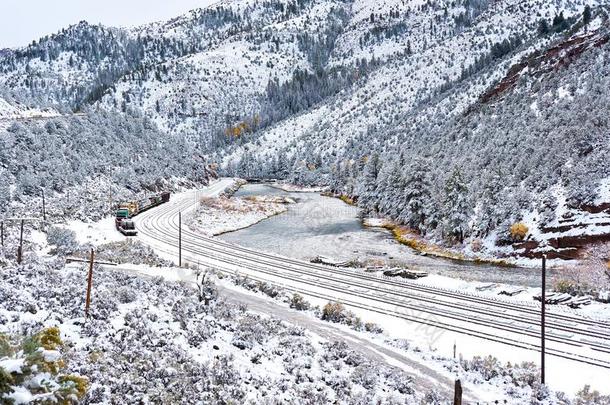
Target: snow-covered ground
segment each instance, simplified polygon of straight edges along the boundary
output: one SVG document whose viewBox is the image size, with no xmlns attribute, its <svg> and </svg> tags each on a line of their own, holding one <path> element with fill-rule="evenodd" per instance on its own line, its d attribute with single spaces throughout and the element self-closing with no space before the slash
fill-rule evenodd
<svg viewBox="0 0 610 405">
<path fill-rule="evenodd" d="M 241 286 L 236 285 L 234 278 L 224 278 L 217 282 L 231 298 L 245 302 L 257 312 L 273 312 L 278 317 L 296 322 L 319 335 L 339 336 L 362 351 L 375 353 L 387 362 L 414 376 L 416 382 L 422 384 L 431 379 L 450 382 L 457 378 L 461 379 L 467 396 L 488 403 L 520 404 L 531 396 L 545 391 L 534 384 L 534 390 L 524 382 L 530 378 L 536 378 L 538 371 L 530 351 L 512 350 L 510 356 L 499 356 L 500 360 L 488 357 L 477 370 L 468 369 L 469 359 L 479 356 L 483 360 L 491 353 L 498 357 L 497 345 L 482 340 L 460 336 L 419 325 L 398 321 L 394 318 L 367 311 L 350 308 L 365 322 L 373 320 L 384 328 L 384 332 L 380 334 L 357 331 L 346 325 L 339 324 L 319 325 L 319 313 L 314 310 L 296 313 L 287 309 L 289 295 L 280 291 L 278 296 L 271 298 L 263 293 L 246 290 Z M 541 397 L 539 403 L 555 403 L 561 398 L 567 400 L 582 388 L 582 378 L 569 381 L 564 372 L 567 367 L 583 373 L 587 382 L 603 392 L 605 373 L 597 373 L 588 367 L 560 360 L 549 358 L 550 370 L 547 375 L 556 389 L 570 393 L 567 397 L 553 393 L 551 397 Z M 150 276 L 159 275 L 169 280 L 194 280 L 193 271 L 183 269 L 169 273 L 159 269 L 148 269 L 140 267 L 134 272 Z M 311 296 L 306 298 L 312 305 L 323 306 L 328 302 Z M 451 356 L 455 344 L 458 360 Z M 513 370 L 505 362 L 516 365 Z"/>
<path fill-rule="evenodd" d="M 326 191 L 329 187 L 313 187 L 301 186 L 289 183 L 283 182 L 276 182 L 271 184 L 271 186 L 275 187 L 287 192 L 321 192 Z"/>
<path fill-rule="evenodd" d="M 19 268 L 4 269 L 1 278 L 1 292 L 20 291 L 0 301 L 1 332 L 18 341 L 51 327 L 58 327 L 64 344 L 59 354 L 65 359 L 65 364 L 58 363 L 59 375 L 74 374 L 88 379 L 88 391 L 83 399 L 88 403 L 141 402 L 173 403 L 183 401 L 262 403 L 268 396 L 284 402 L 299 402 L 313 396 L 315 403 L 351 403 L 358 398 L 365 401 L 416 401 L 423 395 L 414 393 L 411 377 L 385 364 L 375 364 L 343 344 L 338 345 L 308 333 L 303 329 L 271 317 L 246 311 L 245 306 L 219 299 L 214 284 L 206 284 L 209 303 L 199 301 L 196 290 L 183 284 L 165 282 L 158 278 L 149 279 L 104 269 L 96 270 L 90 319 L 85 320 L 82 305 L 73 305 L 83 301 L 86 270 L 80 267 L 50 268 L 38 264 Z M 25 398 L 24 389 L 36 394 L 44 388 L 32 385 L 17 387 L 0 391 L 0 398 Z M 1 359 L 3 367 L 23 359 L 17 352 Z M 21 370 L 11 365 L 12 376 L 18 379 Z M 49 300 L 48 291 L 53 291 L 53 298 Z"/>
<path fill-rule="evenodd" d="M 521 327 L 504 328 L 505 333 L 498 334 L 497 326 L 488 325 L 475 321 L 487 317 L 484 312 L 474 316 L 476 327 L 464 320 L 464 314 L 456 314 L 456 308 L 449 310 L 445 298 L 439 298 L 439 305 L 448 311 L 454 329 L 449 329 L 438 322 L 445 317 L 429 309 L 433 302 L 429 305 L 409 304 L 411 298 L 417 301 L 417 296 L 410 297 L 407 301 L 401 299 L 400 304 L 391 300 L 379 299 L 377 291 L 378 285 L 373 281 L 370 290 L 348 282 L 350 275 L 337 273 L 332 282 L 320 273 L 313 274 L 311 270 L 297 278 L 291 276 L 295 264 L 288 265 L 280 270 L 272 272 L 262 270 L 241 251 L 236 255 L 228 245 L 221 248 L 209 246 L 218 253 L 212 256 L 193 253 L 191 245 L 195 237 L 191 235 L 182 242 L 187 244 L 182 257 L 185 263 L 211 266 L 233 275 L 237 273 L 300 293 L 315 302 L 316 297 L 342 302 L 364 320 L 372 319 L 380 323 L 394 339 L 407 337 L 417 346 L 450 357 L 455 343 L 457 354 L 462 354 L 467 359 L 494 354 L 500 363 L 525 361 L 537 364 L 539 356 L 535 350 L 514 349 L 515 341 L 519 347 L 535 346 L 538 341 L 534 330 L 523 333 Z M 580 362 L 555 357 L 548 353 L 548 364 L 554 365 L 549 368 L 548 375 L 554 389 L 561 389 L 573 394 L 587 384 L 603 390 L 604 380 L 610 377 L 605 369 Z M 157 216 L 152 211 L 139 220 L 144 226 L 149 220 L 163 228 L 172 229 L 175 211 L 169 210 Z M 587 349 L 575 347 L 562 339 L 557 343 L 549 342 L 548 350 L 556 352 L 568 352 L 588 356 L 596 356 Z M 175 259 L 176 249 L 150 239 L 151 245 L 159 252 L 167 255 L 168 260 Z M 384 286 L 387 290 L 384 296 L 391 296 L 399 286 Z M 573 369 L 578 371 L 576 375 L 566 379 L 564 369 Z M 187 200 L 173 202 L 185 209 Z M 527 321 L 522 326 L 528 329 L 536 328 Z M 198 238 L 196 243 L 211 244 L 203 238 Z M 468 329 L 473 335 L 454 331 Z M 507 322 L 513 323 L 511 314 L 506 314 Z M 483 334 L 491 334 L 496 340 L 486 338 Z M 536 306 L 530 301 L 527 306 L 535 310 Z M 460 306 L 459 311 L 469 311 L 466 307 Z M 152 235 L 143 235 L 147 241 Z M 554 308 L 553 313 L 563 312 Z"/>
<path fill-rule="evenodd" d="M 517 302 L 533 302 L 535 297 L 541 295 L 541 288 L 524 287 L 501 283 L 490 283 L 462 280 L 451 277 L 447 277 L 432 274 L 412 282 L 422 285 L 459 291 L 470 293 L 491 298 L 503 298 L 501 299 Z M 590 317 L 597 319 L 610 321 L 610 304 L 593 301 L 591 304 L 582 306 L 577 309 L 573 309 L 560 305 L 548 305 L 554 307 L 560 307 L 564 308 L 566 312 L 572 312 L 576 314 L 584 314 Z"/>
<path fill-rule="evenodd" d="M 114 217 L 109 216 L 98 221 L 89 223 L 81 221 L 75 220 L 70 221 L 66 224 L 66 228 L 71 230 L 76 233 L 77 241 L 81 244 L 91 244 L 95 246 L 102 244 L 114 242 L 120 242 L 129 239 L 116 230 Z"/>
<path fill-rule="evenodd" d="M 438 396 L 444 404 L 453 378 L 462 378 L 467 400 L 520 404 L 540 395 L 540 403 L 557 403 L 562 396 L 526 382 L 538 374 L 534 365 L 513 368 L 501 364 L 535 360 L 535 353 L 513 349 L 506 356 L 498 346 L 491 343 L 442 331 L 361 309 L 351 309 L 365 322 L 373 320 L 385 329 L 385 335 L 375 335 L 351 329 L 344 325 L 320 323 L 317 312 L 297 312 L 287 308 L 287 303 L 245 291 L 226 278 L 216 282 L 220 289 L 220 299 L 212 298 L 209 305 L 203 305 L 192 288 L 195 277 L 194 271 L 172 267 L 154 268 L 130 265 L 95 270 L 91 318 L 86 323 L 82 316 L 86 275 L 85 266 L 75 265 L 65 267 L 59 262 L 45 265 L 29 254 L 27 264 L 19 269 L 9 264 L 0 274 L 0 330 L 18 339 L 52 326 L 58 326 L 66 346 L 60 353 L 67 361 L 65 372 L 89 378 L 88 403 L 98 403 L 114 399 L 164 401 L 197 397 L 217 401 L 220 397 L 244 403 L 259 403 L 269 396 L 288 402 L 314 398 L 314 403 L 372 403 L 439 403 L 432 400 Z M 582 387 L 582 379 L 603 392 L 606 375 L 575 364 L 548 358 L 550 386 L 573 394 Z M 211 193 L 217 195 L 229 184 L 224 179 L 211 187 Z M 491 353 L 500 358 L 468 362 L 472 356 L 486 356 Z M 465 360 L 453 360 L 451 353 L 454 343 Z M 576 370 L 580 378 L 566 379 L 564 369 Z M 215 297 L 215 288 L 206 283 L 206 297 Z M 311 303 L 321 306 L 327 302 L 310 297 Z M 18 356 L 2 360 L 19 361 Z M 190 384 L 195 379 L 206 384 Z M 37 235 L 36 240 L 43 245 L 43 239 Z M 244 312 L 244 304 L 253 310 Z M 269 318 L 269 312 L 278 318 Z"/>
<path fill-rule="evenodd" d="M 203 234 L 212 236 L 248 227 L 269 217 L 286 211 L 286 206 L 290 201 L 270 197 L 258 198 L 254 196 L 244 198 L 219 196 L 215 198 L 202 198 L 196 210 L 192 211 L 185 220 L 187 225 L 192 229 Z"/>
</svg>

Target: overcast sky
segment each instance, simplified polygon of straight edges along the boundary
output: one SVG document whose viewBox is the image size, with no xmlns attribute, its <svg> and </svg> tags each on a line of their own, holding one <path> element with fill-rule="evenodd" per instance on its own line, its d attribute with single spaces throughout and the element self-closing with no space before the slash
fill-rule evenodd
<svg viewBox="0 0 610 405">
<path fill-rule="evenodd" d="M 100 23 L 110 26 L 131 26 L 165 19 L 180 15 L 194 8 L 207 6 L 219 0 L 0 0 L 0 49 L 4 48 L 24 46 L 45 35 L 56 32 L 65 27 L 83 20 L 93 23 Z"/>
</svg>

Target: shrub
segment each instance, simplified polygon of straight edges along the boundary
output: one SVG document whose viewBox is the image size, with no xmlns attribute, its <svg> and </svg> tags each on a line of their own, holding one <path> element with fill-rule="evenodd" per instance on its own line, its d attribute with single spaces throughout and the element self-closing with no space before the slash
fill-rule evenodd
<svg viewBox="0 0 610 405">
<path fill-rule="evenodd" d="M 345 310 L 344 306 L 340 303 L 336 302 L 337 303 L 328 302 L 324 307 L 322 313 L 322 320 L 325 320 L 337 323 L 343 323 L 346 317 L 345 314 Z"/>
<path fill-rule="evenodd" d="M 431 390 L 426 393 L 422 402 L 422 404 L 431 405 L 440 405 L 440 404 L 444 403 L 444 399 L 440 393 L 434 390 Z"/>
<path fill-rule="evenodd" d="M 305 310 L 309 310 L 311 307 L 310 303 L 304 299 L 304 297 L 297 293 L 294 293 L 290 301 L 290 308 L 295 309 L 301 311 Z"/>
<path fill-rule="evenodd" d="M 377 368 L 372 366 L 368 364 L 357 365 L 351 376 L 352 382 L 360 385 L 364 387 L 365 389 L 370 390 L 374 389 L 377 383 L 378 377 L 378 372 Z"/>
<path fill-rule="evenodd" d="M 5 357 L 20 365 L 9 370 L 0 367 L 0 403 L 11 403 L 15 401 L 11 397 L 17 387 L 21 391 L 26 391 L 31 395 L 35 397 L 39 395 L 44 397 L 43 403 L 51 403 L 63 405 L 75 404 L 86 395 L 89 381 L 83 377 L 59 373 L 65 365 L 61 357 L 60 349 L 63 345 L 58 327 L 45 329 L 38 333 L 28 337 L 19 343 L 8 348 Z"/>
<path fill-rule="evenodd" d="M 514 241 L 520 241 L 524 240 L 527 235 L 529 231 L 528 227 L 522 222 L 518 222 L 511 225 L 510 230 L 510 234 Z"/>
<path fill-rule="evenodd" d="M 364 324 L 365 331 L 373 333 L 378 334 L 384 333 L 383 332 L 383 328 L 377 324 L 369 322 L 368 322 Z"/>
<path fill-rule="evenodd" d="M 118 300 L 121 304 L 125 304 L 133 302 L 137 299 L 137 294 L 135 290 L 129 287 L 124 286 L 117 289 L 116 294 Z"/>
<path fill-rule="evenodd" d="M 478 372 L 487 381 L 499 375 L 499 370 L 501 369 L 501 365 L 497 358 L 490 356 L 484 357 L 476 356 L 471 360 L 462 360 L 461 364 L 464 370 Z"/>
<path fill-rule="evenodd" d="M 554 288 L 557 292 L 566 293 L 572 293 L 575 289 L 575 285 L 571 281 L 564 279 L 560 279 L 562 280 L 559 280 L 555 283 Z"/>
<path fill-rule="evenodd" d="M 55 246 L 55 252 L 59 254 L 66 255 L 72 253 L 78 249 L 78 244 L 76 240 L 76 234 L 71 230 L 59 227 L 53 226 L 48 229 L 47 234 L 47 242 L 51 245 Z"/>
<path fill-rule="evenodd" d="M 269 283 L 265 282 L 258 282 L 257 285 L 258 290 L 265 294 L 266 295 L 272 298 L 276 298 L 280 293 L 280 292 L 277 287 Z"/>
<path fill-rule="evenodd" d="M 610 396 L 606 396 L 602 395 L 596 390 L 592 391 L 590 385 L 585 385 L 585 387 L 577 393 L 574 403 L 576 405 L 604 405 L 610 403 Z"/>
</svg>

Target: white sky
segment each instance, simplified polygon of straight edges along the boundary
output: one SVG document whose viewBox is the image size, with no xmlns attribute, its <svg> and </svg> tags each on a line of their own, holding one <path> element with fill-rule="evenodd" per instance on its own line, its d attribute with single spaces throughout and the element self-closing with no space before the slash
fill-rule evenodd
<svg viewBox="0 0 610 405">
<path fill-rule="evenodd" d="M 4 48 L 24 46 L 41 37 L 56 32 L 65 27 L 83 20 L 93 23 L 101 23 L 108 26 L 132 26 L 155 21 L 167 19 L 184 13 L 194 8 L 205 7 L 219 0 L 0 0 L 0 49 Z"/>
</svg>

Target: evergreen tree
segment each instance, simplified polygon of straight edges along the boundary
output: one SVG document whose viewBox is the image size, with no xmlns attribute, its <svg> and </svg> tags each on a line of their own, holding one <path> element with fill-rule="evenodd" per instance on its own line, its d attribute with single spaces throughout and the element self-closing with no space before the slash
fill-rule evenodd
<svg viewBox="0 0 610 405">
<path fill-rule="evenodd" d="M 381 200 L 379 204 L 379 208 L 380 212 L 393 218 L 398 218 L 402 208 L 401 209 L 402 204 L 400 202 L 399 197 L 403 192 L 405 188 L 403 174 L 403 165 L 401 160 L 397 160 L 394 164 L 385 166 L 389 167 L 388 171 L 380 185 L 381 190 L 379 194 L 381 195 Z"/>
<path fill-rule="evenodd" d="M 464 181 L 460 170 L 456 168 L 447 180 L 445 185 L 444 214 L 443 229 L 447 240 L 456 240 L 462 244 L 466 233 L 467 225 L 471 208 L 467 199 L 468 193 L 468 189 Z"/>
<path fill-rule="evenodd" d="M 584 24 L 586 29 L 588 29 L 588 25 L 590 22 L 592 17 L 591 8 L 589 5 L 586 5 L 583 12 L 583 24 Z"/>
<path fill-rule="evenodd" d="M 376 191 L 377 181 L 381 168 L 381 164 L 378 153 L 375 153 L 367 159 L 363 169 L 362 174 L 357 191 L 359 205 L 369 211 L 378 211 L 377 196 L 375 192 Z"/>
<path fill-rule="evenodd" d="M 404 179 L 404 189 L 402 195 L 403 205 L 400 214 L 399 219 L 413 229 L 424 230 L 424 225 L 427 219 L 428 215 L 431 197 L 431 186 L 429 180 L 429 175 L 430 169 L 426 161 L 421 158 L 415 158 L 407 168 Z"/>
</svg>

